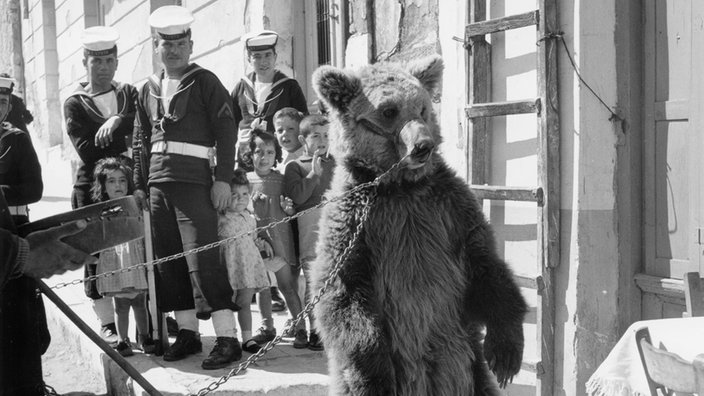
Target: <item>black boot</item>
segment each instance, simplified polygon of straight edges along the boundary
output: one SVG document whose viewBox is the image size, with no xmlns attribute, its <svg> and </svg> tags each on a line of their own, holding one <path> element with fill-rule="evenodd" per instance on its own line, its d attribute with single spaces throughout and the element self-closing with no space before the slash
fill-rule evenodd
<svg viewBox="0 0 704 396">
<path fill-rule="evenodd" d="M 181 329 L 178 333 L 176 340 L 165 352 L 163 356 L 165 361 L 177 361 L 189 356 L 187 355 L 198 353 L 202 351 L 202 345 L 198 334 L 193 331 L 185 329 Z"/>
<path fill-rule="evenodd" d="M 206 359 L 202 363 L 202 368 L 208 370 L 223 368 L 227 366 L 232 362 L 240 360 L 242 355 L 242 350 L 238 339 L 233 337 L 217 337 L 214 348 Z"/>
</svg>

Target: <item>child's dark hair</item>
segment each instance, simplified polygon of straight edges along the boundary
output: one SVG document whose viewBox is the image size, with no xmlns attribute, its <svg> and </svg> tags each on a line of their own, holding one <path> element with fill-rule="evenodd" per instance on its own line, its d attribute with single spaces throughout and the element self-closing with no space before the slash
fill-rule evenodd
<svg viewBox="0 0 704 396">
<path fill-rule="evenodd" d="M 282 161 L 282 150 L 275 135 L 270 132 L 258 128 L 252 130 L 249 141 L 249 145 L 251 154 L 253 155 L 256 148 L 256 138 L 260 138 L 265 142 L 273 142 L 275 149 L 275 162 L 274 167 Z"/>
<path fill-rule="evenodd" d="M 249 186 L 249 182 L 246 175 L 247 172 L 244 169 L 238 168 L 234 170 L 233 178 L 231 180 L 230 185 L 231 187 L 238 186 Z"/>
<path fill-rule="evenodd" d="M 299 131 L 300 136 L 306 137 L 311 133 L 313 126 L 324 126 L 329 124 L 329 120 L 326 116 L 319 114 L 313 114 L 304 117 L 302 121 L 300 122 Z"/>
<path fill-rule="evenodd" d="M 290 118 L 299 124 L 304 117 L 303 113 L 292 107 L 284 107 L 277 111 L 274 115 L 272 120 L 274 121 L 286 117 Z"/>
<path fill-rule="evenodd" d="M 124 174 L 128 182 L 128 188 L 127 195 L 133 194 L 134 188 L 134 184 L 132 176 L 132 169 L 129 163 L 129 159 L 122 159 L 113 157 L 110 157 L 99 160 L 97 163 L 94 170 L 94 181 L 91 190 L 91 197 L 94 202 L 101 202 L 109 199 L 105 186 L 108 174 L 113 171 L 119 170 Z"/>
</svg>

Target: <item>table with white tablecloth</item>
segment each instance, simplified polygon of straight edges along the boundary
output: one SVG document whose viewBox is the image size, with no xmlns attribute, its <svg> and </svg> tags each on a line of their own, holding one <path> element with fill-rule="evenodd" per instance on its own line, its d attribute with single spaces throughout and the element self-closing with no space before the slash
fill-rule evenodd
<svg viewBox="0 0 704 396">
<path fill-rule="evenodd" d="M 636 322 L 631 325 L 617 343 L 607 357 L 597 369 L 587 382 L 586 387 L 588 393 L 594 396 L 624 396 L 628 395 L 643 396 L 649 396 L 650 392 L 642 363 L 640 359 L 635 337 L 635 333 L 643 327 L 647 327 L 650 333 L 652 344 L 680 356 L 687 361 L 692 361 L 698 354 L 704 354 L 704 316 L 693 318 L 684 318 L 649 320 Z"/>
</svg>

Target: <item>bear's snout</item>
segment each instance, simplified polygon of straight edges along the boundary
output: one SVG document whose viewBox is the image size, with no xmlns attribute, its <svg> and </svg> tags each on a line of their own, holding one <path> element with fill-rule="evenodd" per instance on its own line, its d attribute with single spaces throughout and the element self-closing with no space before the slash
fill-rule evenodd
<svg viewBox="0 0 704 396">
<path fill-rule="evenodd" d="M 423 122 L 418 120 L 409 120 L 401 131 L 401 136 L 407 151 L 405 162 L 407 167 L 411 169 L 420 168 L 426 164 L 436 146 L 436 144 L 427 125 Z"/>
<path fill-rule="evenodd" d="M 429 157 L 435 147 L 434 142 L 430 140 L 425 140 L 415 144 L 412 151 L 410 155 L 414 161 L 421 163 L 425 163 Z"/>
</svg>

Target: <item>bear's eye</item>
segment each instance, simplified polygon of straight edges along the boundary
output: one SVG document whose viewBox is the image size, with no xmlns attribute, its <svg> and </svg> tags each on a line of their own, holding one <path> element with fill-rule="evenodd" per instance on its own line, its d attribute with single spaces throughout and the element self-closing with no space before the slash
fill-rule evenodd
<svg viewBox="0 0 704 396">
<path fill-rule="evenodd" d="M 392 107 L 382 110 L 382 114 L 385 118 L 390 119 L 392 119 L 396 117 L 398 113 L 398 110 L 395 108 Z"/>
</svg>

